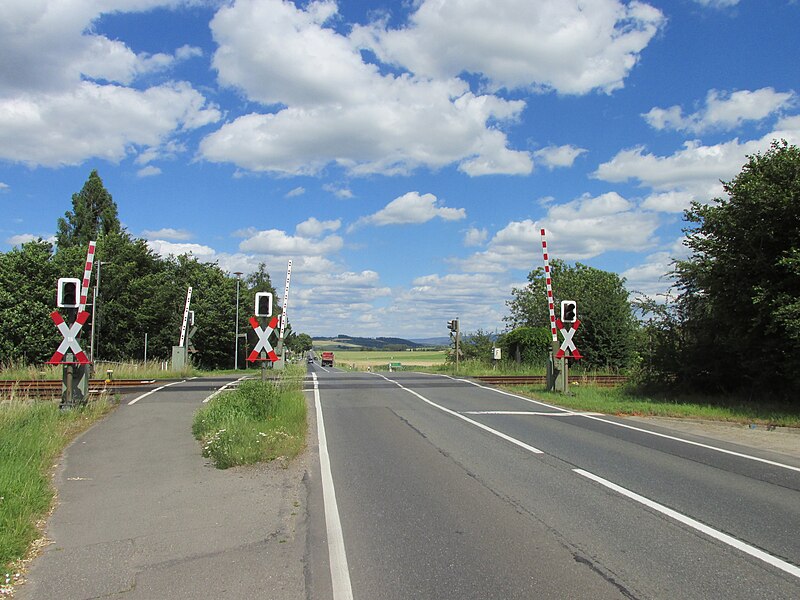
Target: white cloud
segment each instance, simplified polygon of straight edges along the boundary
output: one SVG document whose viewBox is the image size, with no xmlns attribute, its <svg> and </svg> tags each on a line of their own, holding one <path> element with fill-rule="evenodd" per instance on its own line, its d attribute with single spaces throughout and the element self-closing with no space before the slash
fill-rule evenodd
<svg viewBox="0 0 800 600">
<path fill-rule="evenodd" d="M 137 176 L 141 178 L 155 176 L 160 175 L 163 171 L 158 167 L 151 165 L 149 165 L 137 171 Z"/>
<path fill-rule="evenodd" d="M 0 21 L 0 129 L 0 158 L 33 166 L 76 165 L 94 156 L 116 162 L 131 154 L 164 144 L 175 135 L 218 120 L 221 113 L 214 107 L 208 106 L 204 97 L 187 83 L 168 83 L 145 89 L 130 88 L 144 75 L 169 69 L 178 61 L 196 56 L 200 50 L 187 46 L 179 47 L 174 54 L 136 54 L 122 42 L 94 33 L 92 24 L 102 14 L 141 11 L 178 4 L 179 0 L 111 0 L 101 4 L 76 0 L 9 0 L 3 3 L 3 15 Z"/>
<path fill-rule="evenodd" d="M 676 213 L 681 213 L 690 207 L 691 201 L 695 199 L 694 195 L 688 192 L 671 190 L 671 191 L 652 193 L 641 203 L 641 207 L 645 209 L 659 212 Z"/>
<path fill-rule="evenodd" d="M 189 231 L 180 229 L 168 228 L 163 228 L 158 230 L 143 230 L 142 235 L 148 239 L 179 241 L 185 241 L 190 240 L 193 236 Z"/>
<path fill-rule="evenodd" d="M 14 235 L 6 239 L 5 242 L 10 245 L 15 246 L 24 244 L 39 239 L 39 237 L 32 234 L 26 234 L 22 234 Z"/>
<path fill-rule="evenodd" d="M 730 93 L 710 90 L 707 95 L 705 108 L 689 115 L 684 115 L 682 109 L 677 105 L 664 109 L 655 107 L 643 116 L 649 125 L 658 130 L 669 129 L 699 133 L 710 130 L 732 130 L 747 121 L 760 121 L 775 113 L 795 105 L 796 95 L 792 92 L 777 92 L 770 86 L 753 91 L 743 90 Z"/>
<path fill-rule="evenodd" d="M 0 192 L 2 192 L 6 191 L 10 189 L 10 186 L 7 184 L 3 182 L 0 182 Z"/>
<path fill-rule="evenodd" d="M 740 0 L 693 0 L 698 4 L 705 7 L 722 8 L 739 5 L 738 4 Z"/>
<path fill-rule="evenodd" d="M 724 193 L 719 180 L 729 181 L 737 175 L 747 160 L 747 156 L 766 151 L 773 140 L 784 139 L 793 144 L 800 143 L 800 115 L 780 119 L 775 130 L 756 140 L 741 141 L 737 138 L 719 144 L 707 146 L 697 141 L 685 141 L 683 148 L 668 156 L 659 156 L 647 152 L 643 146 L 621 151 L 609 161 L 601 164 L 592 176 L 610 182 L 638 181 L 639 185 L 658 191 L 675 191 L 688 193 L 696 200 L 706 202 Z"/>
<path fill-rule="evenodd" d="M 494 235 L 485 251 L 478 252 L 465 259 L 451 261 L 466 272 L 481 273 L 501 273 L 513 269 L 530 269 L 541 264 L 541 229 L 546 228 L 548 248 L 552 256 L 567 260 L 585 260 L 610 251 L 639 251 L 652 247 L 655 243 L 655 232 L 659 225 L 658 216 L 654 213 L 640 210 L 636 205 L 613 191 L 596 197 L 587 195 L 567 203 L 551 205 L 545 217 L 537 222 L 531 220 L 513 221 Z"/>
<path fill-rule="evenodd" d="M 335 232 L 341 227 L 341 221 L 339 220 L 320 221 L 313 217 L 312 217 L 297 225 L 296 232 L 299 236 L 310 238 L 316 238 L 328 231 Z"/>
<path fill-rule="evenodd" d="M 534 152 L 534 157 L 546 167 L 551 170 L 557 167 L 571 167 L 578 156 L 588 151 L 571 145 L 563 145 L 561 146 L 549 146 Z"/>
<path fill-rule="evenodd" d="M 465 232 L 464 241 L 464 245 L 468 247 L 478 246 L 484 243 L 488 238 L 488 232 L 485 228 L 481 229 L 475 227 L 471 227 Z"/>
<path fill-rule="evenodd" d="M 333 194 L 338 197 L 347 199 L 355 197 L 354 196 L 351 190 L 347 188 L 343 188 L 333 184 L 324 184 L 322 187 L 323 190 Z"/>
<path fill-rule="evenodd" d="M 609 92 L 622 87 L 624 79 L 637 62 L 641 53 L 665 21 L 663 14 L 654 7 L 639 1 L 624 3 L 617 0 L 594 0 L 588 3 L 577 0 L 496 0 L 492 2 L 443 2 L 439 0 L 420 0 L 407 25 L 397 29 L 387 29 L 383 21 L 353 28 L 352 38 L 363 47 L 373 50 L 382 61 L 403 67 L 418 75 L 435 78 L 455 77 L 464 72 L 483 74 L 491 90 L 531 86 L 571 94 L 582 94 L 595 90 Z"/>
<path fill-rule="evenodd" d="M 341 237 L 333 235 L 318 240 L 300 236 L 287 235 L 284 231 L 272 229 L 268 230 L 257 231 L 239 244 L 239 249 L 243 252 L 251 252 L 257 254 L 284 256 L 324 256 L 330 253 L 336 252 L 342 248 L 343 242 Z"/>
<path fill-rule="evenodd" d="M 284 197 L 288 198 L 296 197 L 304 195 L 306 191 L 304 187 L 300 186 L 298 186 L 289 191 Z"/>
<path fill-rule="evenodd" d="M 216 251 L 211 247 L 199 244 L 190 243 L 172 242 L 164 240 L 155 239 L 147 241 L 147 245 L 151 250 L 160 255 L 165 257 L 171 255 L 178 256 L 186 254 L 191 254 L 199 260 L 205 262 L 210 262 L 216 259 L 217 255 Z"/>
<path fill-rule="evenodd" d="M 685 258 L 688 254 L 688 249 L 683 244 L 684 238 L 678 238 L 667 249 L 646 256 L 641 264 L 628 268 L 620 274 L 626 279 L 626 288 L 635 296 L 643 294 L 655 299 L 668 293 L 674 282 L 670 275 L 674 268 L 673 260 Z"/>
<path fill-rule="evenodd" d="M 253 112 L 235 119 L 201 141 L 201 156 L 212 162 L 232 162 L 244 169 L 294 175 L 319 173 L 327 164 L 336 164 L 355 175 L 407 173 L 421 166 L 437 168 L 455 163 L 470 176 L 493 173 L 530 174 L 532 165 L 528 152 L 509 149 L 507 137 L 497 125 L 514 121 L 524 108 L 524 102 L 472 94 L 465 82 L 455 79 L 434 80 L 407 75 L 382 74 L 376 65 L 366 63 L 352 41 L 323 24 L 337 11 L 334 2 L 311 2 L 304 11 L 291 3 L 274 0 L 241 0 L 220 10 L 210 25 L 219 47 L 212 60 L 221 84 L 240 88 L 249 99 L 276 107 L 274 113 Z"/>
<path fill-rule="evenodd" d="M 10 98 L 0 97 L 0 158 L 31 165 L 58 166 L 79 164 L 90 157 L 100 157 L 116 163 L 133 151 L 132 146 L 160 146 L 179 129 L 193 129 L 215 121 L 219 118 L 219 111 L 213 107 L 207 107 L 203 97 L 186 83 L 164 84 L 141 91 L 113 85 L 99 85 L 85 80 L 68 92 L 47 94 L 25 94 Z"/>
<path fill-rule="evenodd" d="M 466 217 L 466 211 L 462 208 L 452 208 L 441 206 L 439 201 L 435 195 L 428 193 L 421 195 L 415 191 L 405 194 L 393 200 L 382 209 L 372 215 L 360 218 L 356 225 L 373 225 L 380 226 L 402 224 L 420 224 L 425 223 L 437 217 L 447 221 L 459 220 Z"/>
</svg>

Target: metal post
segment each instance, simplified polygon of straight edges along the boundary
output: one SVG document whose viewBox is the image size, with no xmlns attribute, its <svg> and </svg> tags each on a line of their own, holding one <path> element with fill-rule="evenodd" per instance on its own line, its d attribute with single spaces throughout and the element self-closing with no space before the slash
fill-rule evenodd
<svg viewBox="0 0 800 600">
<path fill-rule="evenodd" d="M 147 332 L 143 335 L 145 335 L 144 340 L 144 362 L 146 365 L 147 361 L 147 357 L 148 339 L 148 334 Z"/>
<path fill-rule="evenodd" d="M 456 339 L 456 374 L 459 368 L 460 352 L 460 324 L 458 316 L 456 322 L 456 333 L 455 331 Z"/>
<path fill-rule="evenodd" d="M 238 360 L 239 318 L 239 301 L 240 279 L 242 272 L 233 272 L 237 279 L 236 280 L 236 309 L 235 332 L 234 361 L 234 369 L 238 371 Z"/>
</svg>

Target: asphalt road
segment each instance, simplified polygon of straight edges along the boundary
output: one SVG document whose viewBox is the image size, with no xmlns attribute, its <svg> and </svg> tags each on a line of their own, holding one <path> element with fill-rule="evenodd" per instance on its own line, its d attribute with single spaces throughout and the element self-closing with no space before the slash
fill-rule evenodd
<svg viewBox="0 0 800 600">
<path fill-rule="evenodd" d="M 576 414 L 463 381 L 440 376 L 408 373 L 356 374 L 314 366 L 325 436 L 319 448 L 323 476 L 309 487 L 309 597 L 373 599 L 650 598 L 800 599 L 800 460 L 605 416 Z M 324 483 L 325 455 L 329 457 L 335 516 Z"/>
</svg>

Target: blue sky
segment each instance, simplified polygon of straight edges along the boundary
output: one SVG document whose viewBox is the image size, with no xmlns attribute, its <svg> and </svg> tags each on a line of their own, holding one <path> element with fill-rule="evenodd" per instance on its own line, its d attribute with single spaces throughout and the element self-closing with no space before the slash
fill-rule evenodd
<svg viewBox="0 0 800 600">
<path fill-rule="evenodd" d="M 800 144 L 800 3 L 793 0 L 476 0 L 352 1 L 208 0 L 5 0 L 0 15 L 0 251 L 37 237 L 48 239 L 92 169 L 97 169 L 118 206 L 123 225 L 161 254 L 190 252 L 227 270 L 250 272 L 264 261 L 281 294 L 288 258 L 294 260 L 288 313 L 294 329 L 312 334 L 423 337 L 446 335 L 446 321 L 460 316 L 462 330 L 503 330 L 509 295 L 541 261 L 540 227 L 547 228 L 551 256 L 620 273 L 633 291 L 664 293 L 671 258 L 682 256 L 682 211 L 692 199 L 706 202 L 723 194 L 719 181 L 734 178 L 749 154 L 766 150 L 773 138 Z"/>
</svg>

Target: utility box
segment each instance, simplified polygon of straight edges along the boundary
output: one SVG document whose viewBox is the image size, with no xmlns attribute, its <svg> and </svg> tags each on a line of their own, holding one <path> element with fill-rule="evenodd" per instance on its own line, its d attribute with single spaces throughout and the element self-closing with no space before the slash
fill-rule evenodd
<svg viewBox="0 0 800 600">
<path fill-rule="evenodd" d="M 173 371 L 182 372 L 188 367 L 188 354 L 186 346 L 172 346 L 172 362 L 171 366 Z"/>
</svg>

